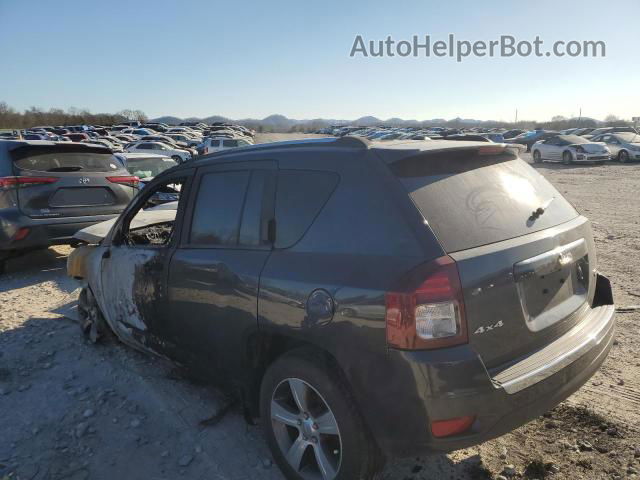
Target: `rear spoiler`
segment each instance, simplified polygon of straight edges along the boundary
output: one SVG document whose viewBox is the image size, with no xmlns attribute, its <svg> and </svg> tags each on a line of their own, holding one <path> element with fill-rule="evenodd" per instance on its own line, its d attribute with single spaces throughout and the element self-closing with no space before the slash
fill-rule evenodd
<svg viewBox="0 0 640 480">
<path fill-rule="evenodd" d="M 457 141 L 455 145 L 451 145 L 455 142 L 450 141 L 438 140 L 437 142 L 443 144 L 424 149 L 377 149 L 377 153 L 383 161 L 389 165 L 411 159 L 422 157 L 432 157 L 436 156 L 443 157 L 450 157 L 465 152 L 485 157 L 505 155 L 512 155 L 519 156 L 520 152 L 526 152 L 526 146 L 518 144 L 492 143 L 469 141 Z"/>
<path fill-rule="evenodd" d="M 85 153 L 108 154 L 112 154 L 112 151 L 108 147 L 88 144 L 71 142 L 67 143 L 55 143 L 51 142 L 50 144 L 25 144 L 11 150 L 10 155 L 14 161 L 31 156 L 53 153 Z"/>
</svg>

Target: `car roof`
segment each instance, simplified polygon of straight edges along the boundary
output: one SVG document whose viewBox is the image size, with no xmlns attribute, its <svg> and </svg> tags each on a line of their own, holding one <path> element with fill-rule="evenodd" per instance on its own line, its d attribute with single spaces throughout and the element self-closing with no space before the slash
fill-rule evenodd
<svg viewBox="0 0 640 480">
<path fill-rule="evenodd" d="M 276 142 L 245 146 L 220 151 L 205 155 L 189 163 L 190 166 L 202 166 L 208 164 L 222 163 L 245 153 L 289 151 L 299 149 L 323 149 L 349 151 L 374 151 L 385 161 L 394 161 L 399 158 L 417 155 L 424 153 L 435 153 L 440 151 L 459 150 L 476 150 L 480 148 L 499 148 L 508 149 L 519 148 L 512 145 L 498 144 L 477 141 L 437 140 L 422 141 L 418 140 L 394 140 L 382 142 L 372 142 L 364 138 L 349 136 L 343 137 L 326 137 L 300 140 Z"/>
</svg>

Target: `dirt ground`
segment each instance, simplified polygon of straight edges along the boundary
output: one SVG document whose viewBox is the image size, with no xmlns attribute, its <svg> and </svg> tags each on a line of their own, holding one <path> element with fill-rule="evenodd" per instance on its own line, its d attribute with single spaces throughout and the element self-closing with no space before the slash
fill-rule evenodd
<svg viewBox="0 0 640 480">
<path fill-rule="evenodd" d="M 164 361 L 148 357 L 116 343 L 94 346 L 85 342 L 74 319 L 78 284 L 64 275 L 68 247 L 55 247 L 10 261 L 7 275 L 0 277 L 0 480 L 15 479 L 230 479 L 281 479 L 257 426 L 247 426 L 236 405 L 229 405 L 226 395 L 214 388 L 189 382 Z M 640 309 L 617 313 L 617 342 L 602 369 L 572 397 L 551 412 L 505 436 L 473 448 L 442 455 L 389 462 L 381 478 L 407 480 L 508 478 L 597 479 L 640 478 Z M 546 164 L 537 168 L 592 221 L 601 269 L 613 282 L 617 307 L 640 305 L 640 289 L 636 276 L 640 270 L 640 165 L 611 163 L 604 166 L 567 166 Z M 291 135 L 260 135 L 259 142 L 292 139 Z"/>
</svg>

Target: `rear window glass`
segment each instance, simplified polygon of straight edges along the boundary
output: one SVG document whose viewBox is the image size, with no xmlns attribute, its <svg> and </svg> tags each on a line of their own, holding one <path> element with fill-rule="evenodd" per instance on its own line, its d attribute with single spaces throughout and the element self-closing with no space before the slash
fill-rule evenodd
<svg viewBox="0 0 640 480">
<path fill-rule="evenodd" d="M 48 148 L 41 150 L 37 149 L 16 150 L 12 153 L 14 164 L 19 170 L 26 170 L 46 172 L 112 172 L 123 168 L 121 164 L 112 154 L 101 148 L 99 152 L 88 150 L 83 151 L 81 150 L 71 151 L 63 149 L 55 150 Z"/>
<path fill-rule="evenodd" d="M 331 195 L 339 181 L 339 176 L 331 172 L 285 170 L 280 172 L 278 178 L 276 200 L 276 248 L 288 248 L 297 242 L 311 225 L 318 214 Z"/>
<path fill-rule="evenodd" d="M 406 159 L 391 165 L 391 169 L 399 179 L 446 251 L 451 252 L 468 249 L 528 234 L 555 226 L 575 218 L 578 214 L 572 206 L 547 180 L 528 164 L 511 154 L 496 156 L 479 156 L 468 151 L 455 151 Z M 540 207 L 546 208 L 544 214 L 534 221 L 530 220 L 532 213 Z"/>
</svg>

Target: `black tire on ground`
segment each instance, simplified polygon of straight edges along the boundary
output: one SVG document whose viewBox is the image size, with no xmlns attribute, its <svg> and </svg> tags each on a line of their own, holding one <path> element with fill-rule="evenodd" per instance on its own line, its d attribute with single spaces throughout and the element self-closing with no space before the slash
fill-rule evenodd
<svg viewBox="0 0 640 480">
<path fill-rule="evenodd" d="M 321 474 L 319 478 L 339 480 L 370 479 L 385 465 L 383 458 L 367 430 L 346 383 L 337 369 L 324 355 L 305 348 L 288 353 L 277 359 L 267 370 L 262 381 L 260 396 L 260 411 L 267 442 L 276 462 L 288 480 L 300 480 L 304 478 L 298 471 L 308 469 Z M 314 421 L 327 417 L 322 415 L 328 409 L 321 409 L 322 404 L 328 406 L 339 434 L 322 435 L 312 429 L 319 427 Z M 305 430 L 305 412 L 301 413 L 293 394 L 296 385 L 303 385 L 308 401 L 301 403 L 309 405 L 307 417 L 315 424 Z M 272 418 L 272 410 L 276 411 L 275 399 L 281 406 L 287 400 L 289 407 L 284 415 L 291 415 L 292 422 L 280 422 Z M 296 444 L 303 446 L 298 449 L 301 467 L 296 471 L 287 460 L 285 450 L 292 453 Z M 331 467 L 326 475 L 322 475 L 317 458 L 324 453 Z M 315 442 L 304 446 L 303 437 Z M 282 393 L 291 395 L 289 399 L 282 397 Z M 330 472 L 335 469 L 335 476 Z"/>
<path fill-rule="evenodd" d="M 563 154 L 563 162 L 565 165 L 569 165 L 573 163 L 573 157 L 571 153 L 567 151 L 566 150 Z"/>
<path fill-rule="evenodd" d="M 542 161 L 540 152 L 537 150 L 536 149 L 533 153 L 533 157 L 534 163 L 541 163 Z"/>
<path fill-rule="evenodd" d="M 625 150 L 621 150 L 618 154 L 618 161 L 621 163 L 627 163 L 629 160 L 629 154 Z"/>
<path fill-rule="evenodd" d="M 92 292 L 88 287 L 84 287 L 80 294 L 78 304 L 78 311 L 81 329 L 85 337 L 93 343 L 103 342 L 111 339 L 114 335 L 111 329 L 104 318 Z"/>
</svg>

